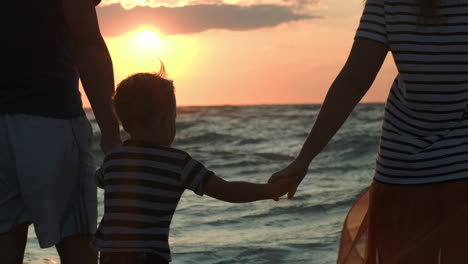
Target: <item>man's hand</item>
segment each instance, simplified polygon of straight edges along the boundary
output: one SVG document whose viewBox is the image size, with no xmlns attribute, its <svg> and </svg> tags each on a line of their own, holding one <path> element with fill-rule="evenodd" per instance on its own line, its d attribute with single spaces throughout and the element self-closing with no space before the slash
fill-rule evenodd
<svg viewBox="0 0 468 264">
<path fill-rule="evenodd" d="M 270 178 L 268 182 L 271 183 L 281 182 L 285 180 L 289 180 L 293 182 L 289 187 L 288 192 L 287 190 L 288 195 L 288 199 L 292 199 L 296 192 L 299 185 L 305 176 L 307 172 L 309 164 L 305 163 L 295 160 L 289 165 L 285 168 L 273 174 Z"/>
</svg>

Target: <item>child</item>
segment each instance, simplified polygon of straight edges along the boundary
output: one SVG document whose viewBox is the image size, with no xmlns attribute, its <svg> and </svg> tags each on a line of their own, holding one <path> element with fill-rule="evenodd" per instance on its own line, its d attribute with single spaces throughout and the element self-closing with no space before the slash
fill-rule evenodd
<svg viewBox="0 0 468 264">
<path fill-rule="evenodd" d="M 242 203 L 268 199 L 276 200 L 287 192 L 293 184 L 292 180 L 281 181 L 273 184 L 257 184 L 245 182 L 228 182 L 217 176 L 184 151 L 169 147 L 174 139 L 176 131 L 176 104 L 173 83 L 165 78 L 165 72 L 163 64 L 159 73 L 137 73 L 124 80 L 118 85 L 114 99 L 114 109 L 125 130 L 130 135 L 130 139 L 124 142 L 123 146 L 115 148 L 106 155 L 102 169 L 98 171 L 98 181 L 105 192 L 104 198 L 105 212 L 92 245 L 101 252 L 100 264 L 135 263 L 150 263 L 154 264 L 169 263 L 171 259 L 168 241 L 169 227 L 177 205 L 185 189 L 190 189 L 200 196 L 204 194 L 220 200 L 236 203 Z"/>
</svg>

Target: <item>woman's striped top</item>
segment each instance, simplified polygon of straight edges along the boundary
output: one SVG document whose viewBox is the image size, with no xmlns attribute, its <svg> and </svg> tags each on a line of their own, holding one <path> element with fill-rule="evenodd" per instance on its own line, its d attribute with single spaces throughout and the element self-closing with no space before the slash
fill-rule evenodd
<svg viewBox="0 0 468 264">
<path fill-rule="evenodd" d="M 381 140 L 376 163 L 375 180 L 385 183 L 396 184 L 422 184 L 449 181 L 468 177 L 468 0 L 441 0 L 437 10 L 441 18 L 439 23 L 433 22 L 422 25 L 417 2 L 413 0 L 368 0 L 365 7 L 355 38 L 364 38 L 376 41 L 388 46 L 393 55 L 398 71 L 398 75 L 393 83 L 385 108 Z"/>
<path fill-rule="evenodd" d="M 203 195 L 204 184 L 213 174 L 199 162 L 193 159 L 185 152 L 172 148 L 153 145 L 146 142 L 126 141 L 122 147 L 115 148 L 106 155 L 102 169 L 98 171 L 97 176 L 99 186 L 104 189 L 104 215 L 92 243 L 94 247 L 100 251 L 111 252 L 148 252 L 157 254 L 171 261 L 168 239 L 170 223 L 179 201 L 185 189 L 193 190 L 197 195 Z"/>
</svg>

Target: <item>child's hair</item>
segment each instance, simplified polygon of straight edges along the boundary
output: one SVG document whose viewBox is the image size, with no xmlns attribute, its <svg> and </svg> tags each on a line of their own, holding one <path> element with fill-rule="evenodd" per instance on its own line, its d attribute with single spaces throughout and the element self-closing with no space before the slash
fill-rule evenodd
<svg viewBox="0 0 468 264">
<path fill-rule="evenodd" d="M 137 73 L 130 76 L 120 82 L 117 87 L 113 100 L 113 104 L 114 110 L 123 127 L 127 132 L 132 129 L 144 126 L 147 121 L 156 115 L 165 115 L 171 112 L 176 105 L 173 82 L 167 79 L 164 64 L 161 63 L 160 72 L 152 73 Z"/>
</svg>

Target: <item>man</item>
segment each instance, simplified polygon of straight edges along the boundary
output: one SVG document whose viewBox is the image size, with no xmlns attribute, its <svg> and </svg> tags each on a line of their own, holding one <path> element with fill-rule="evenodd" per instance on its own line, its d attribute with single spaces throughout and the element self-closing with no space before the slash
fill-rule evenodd
<svg viewBox="0 0 468 264">
<path fill-rule="evenodd" d="M 46 1 L 24 0 L 5 3 L 4 15 L 7 19 L 2 46 L 3 75 L 0 89 L 0 263 L 9 264 L 22 263 L 29 224 L 33 224 L 41 247 L 56 246 L 62 264 L 81 263 L 97 263 L 97 254 L 89 247 L 89 241 L 96 228 L 97 217 L 96 188 L 93 176 L 95 167 L 90 156 L 92 130 L 83 110 L 77 83 L 80 78 L 102 133 L 101 146 L 104 152 L 116 145 L 120 144 L 119 127 L 111 109 L 111 99 L 114 88 L 112 64 L 106 45 L 100 33 L 93 0 L 53 0 Z"/>
</svg>

